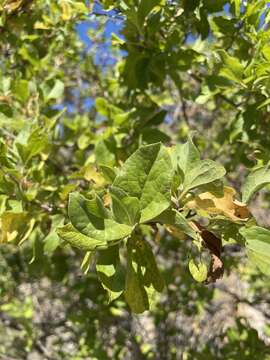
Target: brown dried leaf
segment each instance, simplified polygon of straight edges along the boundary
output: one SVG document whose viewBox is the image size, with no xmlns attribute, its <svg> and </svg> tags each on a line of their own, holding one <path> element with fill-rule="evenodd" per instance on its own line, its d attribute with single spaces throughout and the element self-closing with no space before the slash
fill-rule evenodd
<svg viewBox="0 0 270 360">
<path fill-rule="evenodd" d="M 207 283 L 211 283 L 214 282 L 222 277 L 224 271 L 224 267 L 223 262 L 221 259 L 222 243 L 222 241 L 211 232 L 207 230 L 202 226 L 198 223 L 196 221 L 195 226 L 197 227 L 198 231 L 204 242 L 205 247 L 210 251 L 211 255 L 211 262 L 209 270 L 208 269 Z"/>
<path fill-rule="evenodd" d="M 202 229 L 200 233 L 200 234 L 204 241 L 205 246 L 209 249 L 210 252 L 218 257 L 220 257 L 221 253 L 222 243 L 221 239 L 217 238 L 214 234 L 209 231 L 205 229 Z"/>
<path fill-rule="evenodd" d="M 9 96 L 0 96 L 0 102 L 5 103 L 6 103 L 10 104 L 11 102 L 11 97 Z"/>
<path fill-rule="evenodd" d="M 212 283 L 221 278 L 222 278 L 224 271 L 224 265 L 220 257 L 219 257 L 214 254 L 212 254 L 211 257 L 211 262 L 210 267 L 208 272 L 207 281 L 208 283 Z"/>
<path fill-rule="evenodd" d="M 186 204 L 188 208 L 203 212 L 209 215 L 221 215 L 226 217 L 233 221 L 245 221 L 249 218 L 250 214 L 246 204 L 240 202 L 234 199 L 236 192 L 233 188 L 229 187 L 224 187 L 224 192 L 222 197 L 218 197 L 215 195 L 209 192 L 202 193 L 197 196 Z"/>
</svg>

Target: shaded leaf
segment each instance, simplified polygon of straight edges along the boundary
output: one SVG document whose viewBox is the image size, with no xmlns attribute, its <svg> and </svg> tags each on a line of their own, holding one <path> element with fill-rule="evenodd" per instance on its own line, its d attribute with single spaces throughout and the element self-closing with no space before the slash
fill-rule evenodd
<svg viewBox="0 0 270 360">
<path fill-rule="evenodd" d="M 49 233 L 45 238 L 43 241 L 44 241 L 44 252 L 47 254 L 52 255 L 59 245 L 60 243 L 60 239 L 56 231 L 57 227 L 62 226 L 64 222 L 64 218 L 63 215 L 59 214 L 51 216 L 51 221 L 52 219 L 51 229 Z"/>
<path fill-rule="evenodd" d="M 119 223 L 123 223 L 129 225 L 134 225 L 139 222 L 140 216 L 140 202 L 138 198 L 134 197 L 127 196 L 123 191 L 119 191 L 116 187 L 111 187 L 110 192 L 112 200 L 112 209 L 114 217 Z"/>
<path fill-rule="evenodd" d="M 244 67 L 238 59 L 239 58 L 233 57 L 231 56 L 226 53 L 225 50 L 220 50 L 219 53 L 220 56 L 223 64 L 223 66 L 221 69 L 219 74 L 229 79 L 238 83 L 242 84 L 242 80 L 244 72 Z"/>
<path fill-rule="evenodd" d="M 113 247 L 99 252 L 98 259 L 96 264 L 96 268 L 98 276 L 101 282 L 103 287 L 108 291 L 109 297 L 109 301 L 112 301 L 117 298 L 121 295 L 125 288 L 125 274 L 123 266 L 120 264 L 119 251 L 118 246 L 113 246 Z"/>
<path fill-rule="evenodd" d="M 165 284 L 164 281 L 163 277 L 161 275 L 157 266 L 155 258 L 150 245 L 148 242 L 140 238 L 136 238 L 135 246 L 139 263 L 143 265 L 146 269 L 144 276 L 144 279 L 145 285 L 149 287 L 151 283 L 152 284 L 155 290 L 159 292 L 163 290 Z"/>
<path fill-rule="evenodd" d="M 125 290 L 124 292 L 125 298 L 132 311 L 136 313 L 141 313 L 149 309 L 149 305 L 148 296 L 143 284 L 141 271 L 139 266 L 132 261 L 132 251 L 130 248 L 128 251 L 128 257 L 126 277 L 125 286 Z"/>
<path fill-rule="evenodd" d="M 181 213 L 174 209 L 172 210 L 167 210 L 154 219 L 154 221 L 159 222 L 167 226 L 170 225 L 169 228 L 170 230 L 174 231 L 174 230 L 183 232 L 184 233 L 194 239 L 197 239 L 197 234 L 195 230 L 193 228 L 191 224 Z"/>
</svg>

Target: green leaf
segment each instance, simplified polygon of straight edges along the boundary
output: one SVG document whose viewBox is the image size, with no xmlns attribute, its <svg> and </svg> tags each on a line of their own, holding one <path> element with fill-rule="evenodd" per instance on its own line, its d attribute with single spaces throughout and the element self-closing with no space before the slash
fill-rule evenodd
<svg viewBox="0 0 270 360">
<path fill-rule="evenodd" d="M 164 211 L 170 204 L 170 191 L 172 175 L 172 166 L 169 154 L 165 148 L 159 143 L 143 146 L 130 156 L 121 169 L 119 174 L 115 179 L 113 185 L 126 192 L 128 196 L 135 197 L 140 200 L 141 214 L 140 222 L 145 222 L 149 221 Z"/>
<path fill-rule="evenodd" d="M 49 144 L 48 135 L 44 133 L 39 129 L 37 129 L 32 132 L 27 140 L 26 144 L 19 142 L 16 143 L 16 146 L 21 157 L 24 162 L 28 162 L 29 160 L 35 156 L 39 155 L 44 151 L 48 149 Z"/>
<path fill-rule="evenodd" d="M 175 192 L 176 190 L 182 182 L 184 192 L 187 192 L 194 187 L 201 186 L 219 178 L 216 173 L 218 171 L 222 169 L 225 174 L 225 170 L 217 164 L 210 160 L 200 160 L 200 155 L 198 150 L 195 146 L 190 137 L 189 137 L 187 142 L 183 144 L 177 144 L 172 150 L 171 155 L 174 169 L 176 173 L 174 179 L 174 184 L 173 188 Z M 205 175 L 202 173 L 207 170 Z M 214 172 L 211 171 L 214 169 Z"/>
<path fill-rule="evenodd" d="M 97 111 L 99 112 L 102 116 L 109 117 L 109 106 L 108 101 L 104 98 L 98 97 L 95 102 Z"/>
<path fill-rule="evenodd" d="M 196 232 L 191 226 L 188 222 L 186 218 L 179 212 L 177 210 L 173 209 L 174 210 L 167 210 L 154 219 L 154 221 L 159 222 L 165 225 L 169 225 L 173 226 L 187 235 L 196 240 L 197 238 L 197 234 Z"/>
<path fill-rule="evenodd" d="M 93 139 L 93 134 L 89 133 L 91 132 L 84 131 L 79 137 L 77 141 L 78 147 L 81 150 L 83 150 L 87 148 L 91 143 Z"/>
<path fill-rule="evenodd" d="M 80 268 L 83 272 L 84 274 L 88 274 L 86 273 L 88 272 L 91 265 L 93 258 L 93 256 L 95 253 L 96 252 L 88 251 L 85 254 L 85 255 L 81 263 Z"/>
<path fill-rule="evenodd" d="M 226 4 L 227 0 L 214 0 L 216 1 L 210 0 L 203 0 L 204 7 L 211 13 L 219 12 L 223 10 L 223 6 Z"/>
<path fill-rule="evenodd" d="M 8 199 L 8 196 L 6 195 L 2 195 L 4 194 L 0 195 L 0 215 L 1 215 L 5 212 L 6 208 L 6 204 Z"/>
<path fill-rule="evenodd" d="M 86 198 L 82 195 L 77 192 L 73 192 L 69 194 L 68 213 L 71 221 L 78 222 L 77 218 L 83 217 L 81 222 L 89 222 L 89 218 L 93 217 L 93 221 L 99 221 L 99 219 L 103 220 L 104 218 L 108 218 L 110 215 L 108 211 L 104 206 L 100 198 L 97 194 L 93 193 L 91 200 Z"/>
<path fill-rule="evenodd" d="M 112 167 L 105 165 L 100 164 L 99 167 L 99 168 L 104 176 L 106 180 L 112 183 L 115 179 L 116 175 L 117 175 L 115 170 Z"/>
<path fill-rule="evenodd" d="M 104 98 L 97 98 L 96 101 L 96 108 L 99 113 L 100 114 L 105 117 L 114 121 L 114 124 L 119 126 L 121 125 L 128 120 L 133 111 L 132 109 L 130 112 L 125 112 L 120 108 L 111 104 Z"/>
<path fill-rule="evenodd" d="M 27 80 L 25 80 L 21 79 L 21 80 L 16 81 L 13 86 L 13 90 L 17 99 L 22 102 L 26 102 L 28 100 L 30 93 L 29 88 L 29 84 Z"/>
<path fill-rule="evenodd" d="M 29 218 L 26 212 L 16 212 L 6 211 L 1 215 L 0 220 L 1 236 L 0 243 L 4 243 L 11 242 L 17 240 L 21 240 L 27 232 L 27 226 L 30 219 Z"/>
<path fill-rule="evenodd" d="M 241 4 L 241 0 L 234 0 L 235 13 L 236 17 L 239 17 L 240 16 Z"/>
<path fill-rule="evenodd" d="M 175 210 L 172 211 L 175 213 L 174 222 L 175 223 L 171 225 L 175 226 L 178 229 L 182 231 L 189 236 L 194 239 L 197 239 L 198 235 L 197 234 L 191 226 L 183 215 Z"/>
<path fill-rule="evenodd" d="M 246 203 L 250 200 L 253 194 L 261 189 L 265 186 L 269 184 L 270 184 L 270 171 L 269 167 L 265 166 L 257 169 L 249 174 L 242 188 L 242 201 Z"/>
<path fill-rule="evenodd" d="M 98 261 L 97 259 L 96 267 L 97 273 L 103 287 L 108 291 L 109 297 L 110 302 L 117 298 L 121 295 L 125 288 L 125 274 L 123 266 L 120 264 L 119 251 L 118 245 L 99 252 Z"/>
<path fill-rule="evenodd" d="M 160 302 L 159 301 L 161 294 L 158 293 L 152 285 L 148 286 L 146 286 L 144 287 L 146 291 L 148 299 L 149 306 L 149 310 L 152 311 L 154 311 L 156 309 L 156 305 Z"/>
<path fill-rule="evenodd" d="M 151 127 L 147 127 L 143 129 L 142 128 L 141 135 L 144 143 L 146 143 L 150 144 L 154 142 L 159 142 L 166 143 L 170 141 L 170 137 L 167 134 L 160 130 L 156 128 Z"/>
<path fill-rule="evenodd" d="M 136 240 L 136 244 L 135 246 L 138 256 L 138 260 L 146 269 L 144 276 L 144 282 L 147 287 L 149 287 L 151 283 L 152 284 L 155 290 L 159 292 L 161 292 L 163 289 L 165 285 L 164 280 L 160 273 L 158 268 L 156 262 L 152 249 L 148 242 L 139 238 Z"/>
<path fill-rule="evenodd" d="M 139 25 L 142 26 L 144 22 L 145 19 L 148 15 L 156 6 L 164 4 L 164 0 L 148 0 L 146 1 L 140 1 L 140 3 L 138 9 L 138 13 Z"/>
<path fill-rule="evenodd" d="M 58 246 L 59 246 L 60 242 L 59 236 L 57 235 L 56 228 L 63 225 L 64 221 L 63 215 L 59 214 L 56 214 L 51 217 L 52 222 L 51 226 L 51 230 L 44 240 L 44 252 L 47 254 L 52 255 Z"/>
<path fill-rule="evenodd" d="M 135 263 L 133 263 L 132 259 L 131 248 L 128 251 L 128 257 L 126 277 L 124 295 L 127 302 L 131 309 L 135 313 L 141 313 L 149 309 L 149 305 L 148 296 L 143 284 L 142 276 L 140 267 Z"/>
<path fill-rule="evenodd" d="M 108 141 L 101 140 L 96 143 L 95 149 L 96 161 L 98 165 L 105 165 L 111 167 L 115 165 L 115 155 L 113 145 Z"/>
<path fill-rule="evenodd" d="M 112 209 L 114 217 L 119 223 L 123 223 L 129 225 L 134 225 L 139 222 L 140 216 L 140 201 L 136 197 L 132 197 L 128 196 L 121 190 L 115 187 L 111 187 L 110 192 L 112 199 Z"/>
<path fill-rule="evenodd" d="M 244 237 L 246 241 L 246 245 L 248 256 L 251 262 L 252 262 L 258 267 L 260 271 L 266 275 L 270 275 L 270 231 L 261 227 L 256 226 L 252 226 L 252 227 L 240 229 L 240 234 Z"/>
<path fill-rule="evenodd" d="M 19 242 L 18 245 L 22 245 L 24 242 L 25 241 L 28 239 L 32 232 L 36 221 L 33 217 L 32 219 L 30 219 L 27 223 L 28 228 L 27 229 L 25 233 L 24 233 L 22 237 L 21 236 L 23 234 L 20 234 L 20 237 L 21 237 Z"/>
<path fill-rule="evenodd" d="M 202 185 L 210 183 L 221 178 L 225 175 L 226 171 L 224 167 L 211 160 L 204 160 L 198 161 L 192 164 L 192 169 L 187 172 L 185 176 L 183 187 L 185 192 L 198 187 Z"/>
<path fill-rule="evenodd" d="M 257 108 L 258 110 L 270 104 L 270 98 L 268 98 L 262 102 Z"/>
<path fill-rule="evenodd" d="M 81 233 L 69 223 L 62 227 L 56 229 L 57 233 L 60 237 L 61 238 L 72 246 L 76 247 L 82 250 L 91 251 L 97 249 L 106 249 L 108 246 L 107 242 L 89 237 Z"/>
<path fill-rule="evenodd" d="M 104 206 L 100 199 L 97 195 L 91 200 L 86 199 L 86 198 L 78 193 L 71 193 L 69 197 L 68 213 L 72 224 L 79 232 L 89 237 L 105 243 L 121 239 L 131 234 L 133 228 L 127 225 L 118 223 L 109 217 L 108 210 Z"/>
<path fill-rule="evenodd" d="M 185 11 L 190 11 L 190 12 L 195 10 L 199 5 L 200 4 L 200 0 L 184 0 L 183 3 Z"/>
<path fill-rule="evenodd" d="M 229 79 L 230 80 L 234 81 L 243 85 L 242 80 L 244 72 L 244 67 L 237 58 L 231 56 L 227 54 L 224 50 L 220 50 L 219 53 L 220 56 L 224 66 L 220 69 L 219 75 L 223 76 Z"/>
<path fill-rule="evenodd" d="M 199 160 L 200 160 L 200 154 L 198 150 L 193 143 L 191 138 L 189 138 L 187 142 L 183 144 L 177 144 L 173 149 L 171 154 L 173 166 L 176 171 L 178 167 L 179 167 L 182 172 L 183 175 L 190 169 L 192 168 L 194 163 Z"/>
<path fill-rule="evenodd" d="M 208 271 L 206 264 L 202 262 L 196 263 L 195 262 L 192 258 L 189 262 L 189 270 L 193 278 L 198 282 L 203 282 L 207 279 L 207 275 Z"/>
<path fill-rule="evenodd" d="M 61 98 L 64 92 L 64 84 L 61 80 L 57 79 L 55 82 L 53 87 L 50 91 L 46 97 L 46 101 L 48 101 L 54 99 L 56 100 Z"/>
</svg>

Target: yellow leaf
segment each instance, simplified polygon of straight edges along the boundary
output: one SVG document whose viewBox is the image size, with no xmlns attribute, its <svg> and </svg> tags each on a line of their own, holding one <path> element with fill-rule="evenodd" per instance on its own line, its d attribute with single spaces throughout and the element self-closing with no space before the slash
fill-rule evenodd
<svg viewBox="0 0 270 360">
<path fill-rule="evenodd" d="M 92 181 L 95 183 L 99 186 L 102 186 L 105 182 L 105 180 L 103 176 L 97 171 L 93 165 L 87 165 L 89 166 L 85 166 L 81 171 L 82 174 L 86 181 Z"/>
<path fill-rule="evenodd" d="M 35 223 L 35 219 L 33 218 L 32 218 L 29 223 L 29 226 L 27 230 L 21 239 L 19 243 L 20 246 L 30 235 L 34 227 Z"/>
<path fill-rule="evenodd" d="M 26 229 L 28 221 L 28 217 L 26 213 L 23 212 L 19 213 L 15 213 L 6 211 L 1 215 L 0 222 L 1 236 L 0 243 L 5 243 L 10 242 L 14 240 L 19 236 L 24 236 Z"/>
<path fill-rule="evenodd" d="M 51 28 L 49 27 L 48 24 L 45 23 L 40 21 L 36 21 L 34 25 L 34 29 L 43 30 L 47 30 Z"/>
<path fill-rule="evenodd" d="M 104 195 L 103 199 L 104 205 L 105 207 L 109 207 L 111 205 L 112 201 L 111 195 L 108 193 Z"/>
<path fill-rule="evenodd" d="M 11 103 L 11 97 L 9 96 L 0 96 L 0 102 L 5 103 L 9 103 L 7 104 Z"/>
<path fill-rule="evenodd" d="M 224 216 L 234 221 L 244 221 L 248 219 L 250 215 L 250 213 L 246 205 L 234 199 L 236 192 L 233 188 L 229 187 L 224 187 L 224 191 L 223 196 L 219 197 L 209 192 L 202 193 L 197 196 L 186 204 L 187 207 L 198 211 L 205 215 L 211 215 L 215 216 L 220 215 Z"/>
<path fill-rule="evenodd" d="M 60 199 L 64 201 L 65 200 L 68 198 L 69 193 L 75 190 L 77 186 L 76 184 L 68 184 L 62 187 L 60 193 L 59 191 L 59 195 Z"/>
<path fill-rule="evenodd" d="M 62 15 L 62 20 L 66 21 L 70 19 L 72 15 L 71 7 L 69 3 L 65 0 L 63 0 L 61 1 Z"/>
</svg>

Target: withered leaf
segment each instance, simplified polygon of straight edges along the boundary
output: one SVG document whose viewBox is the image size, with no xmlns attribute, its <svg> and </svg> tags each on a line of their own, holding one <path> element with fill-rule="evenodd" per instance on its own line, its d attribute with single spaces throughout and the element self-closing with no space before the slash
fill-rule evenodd
<svg viewBox="0 0 270 360">
<path fill-rule="evenodd" d="M 212 283 L 219 279 L 223 276 L 224 270 L 224 265 L 220 257 L 219 257 L 214 254 L 212 254 L 211 257 L 211 262 L 210 267 L 208 272 L 207 281 L 208 283 Z"/>
<path fill-rule="evenodd" d="M 204 242 L 205 247 L 210 251 L 211 255 L 211 263 L 208 271 L 207 278 L 207 283 L 209 283 L 214 282 L 222 277 L 224 270 L 224 265 L 222 260 L 221 259 L 222 243 L 221 239 L 220 239 L 211 232 L 204 228 L 203 226 L 196 222 L 195 225 L 197 227 L 198 231 Z"/>
<path fill-rule="evenodd" d="M 219 197 L 209 192 L 205 192 L 198 195 L 192 200 L 187 203 L 186 206 L 191 209 L 195 209 L 203 214 L 214 216 L 221 215 L 228 218 L 233 221 L 245 221 L 249 218 L 250 214 L 246 204 L 240 202 L 234 199 L 236 192 L 233 188 L 229 187 L 224 187 L 223 196 Z"/>
<path fill-rule="evenodd" d="M 222 243 L 222 241 L 211 232 L 205 229 L 202 229 L 200 233 L 200 234 L 204 241 L 205 245 L 209 250 L 210 252 L 218 257 L 220 257 L 221 253 Z"/>
</svg>

